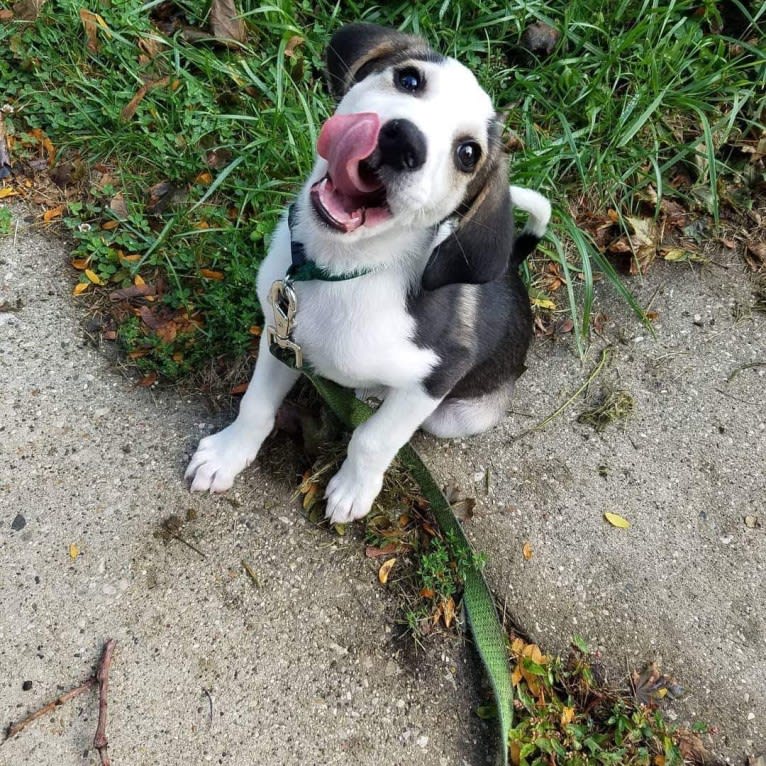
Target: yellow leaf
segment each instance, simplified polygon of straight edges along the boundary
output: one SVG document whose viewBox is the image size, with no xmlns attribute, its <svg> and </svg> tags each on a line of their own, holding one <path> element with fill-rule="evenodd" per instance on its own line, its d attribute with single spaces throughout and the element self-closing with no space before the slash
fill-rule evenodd
<svg viewBox="0 0 766 766">
<path fill-rule="evenodd" d="M 620 515 L 608 512 L 604 512 L 604 518 L 612 525 L 619 528 L 626 529 L 630 527 L 631 525 L 629 521 Z"/>
<path fill-rule="evenodd" d="M 18 193 L 13 189 L 9 187 L 0 188 L 0 199 L 8 197 L 17 195 Z"/>
<path fill-rule="evenodd" d="M 74 296 L 80 295 L 86 291 L 91 284 L 88 282 L 81 282 L 76 284 L 73 291 Z"/>
<path fill-rule="evenodd" d="M 686 251 L 681 249 L 673 248 L 663 252 L 663 256 L 666 261 L 674 262 L 679 261 L 686 260 L 688 256 Z"/>
<path fill-rule="evenodd" d="M 146 285 L 145 281 L 141 276 L 137 274 L 134 278 L 134 285 L 140 287 Z"/>
<path fill-rule="evenodd" d="M 80 554 L 80 550 L 77 544 L 73 543 L 69 545 L 68 551 L 69 555 L 72 560 L 76 560 Z"/>
<path fill-rule="evenodd" d="M 533 556 L 533 549 L 530 543 L 526 542 L 523 547 L 522 552 L 523 558 L 526 560 L 530 560 Z"/>
<path fill-rule="evenodd" d="M 249 328 L 248 333 L 256 337 L 260 337 L 262 334 L 262 327 L 258 325 L 254 325 Z"/>
<path fill-rule="evenodd" d="M 102 285 L 104 283 L 101 279 L 93 270 L 89 269 L 85 269 L 84 272 L 86 277 L 94 284 L 98 285 Z"/>
<path fill-rule="evenodd" d="M 139 261 L 141 258 L 141 254 L 130 254 L 128 255 L 120 255 L 119 257 L 121 262 L 126 262 L 130 263 Z"/>
<path fill-rule="evenodd" d="M 212 182 L 213 178 L 212 174 L 208 171 L 204 171 L 199 173 L 195 180 L 196 183 L 202 185 L 208 185 Z"/>
<path fill-rule="evenodd" d="M 555 302 L 553 300 L 540 298 L 532 298 L 532 305 L 538 308 L 549 310 L 555 310 L 556 306 Z"/>
<path fill-rule="evenodd" d="M 565 706 L 562 710 L 561 714 L 560 723 L 561 727 L 565 727 L 566 725 L 570 724 L 573 719 L 575 710 L 574 711 L 574 707 L 569 707 Z"/>
<path fill-rule="evenodd" d="M 379 582 L 383 585 L 387 583 L 390 573 L 397 560 L 396 557 L 390 559 L 383 563 L 379 570 L 378 575 Z"/>
<path fill-rule="evenodd" d="M 523 677 L 521 669 L 518 665 L 513 671 L 512 676 L 512 686 L 518 686 L 521 681 Z"/>
</svg>

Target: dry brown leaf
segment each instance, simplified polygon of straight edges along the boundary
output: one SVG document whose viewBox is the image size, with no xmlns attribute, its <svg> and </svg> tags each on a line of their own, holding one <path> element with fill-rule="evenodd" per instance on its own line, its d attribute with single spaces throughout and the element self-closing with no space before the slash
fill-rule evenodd
<svg viewBox="0 0 766 766">
<path fill-rule="evenodd" d="M 13 20 L 14 14 L 12 10 L 8 9 L 0 9 L 0 23 L 6 23 Z"/>
<path fill-rule="evenodd" d="M 388 560 L 382 564 L 378 572 L 378 577 L 379 581 L 383 586 L 387 583 L 390 573 L 395 564 L 397 560 L 395 557 Z"/>
<path fill-rule="evenodd" d="M 153 371 L 144 376 L 137 381 L 136 385 L 140 387 L 149 387 L 153 385 L 157 382 L 158 377 L 157 373 Z"/>
<path fill-rule="evenodd" d="M 523 558 L 526 560 L 530 560 L 534 554 L 533 549 L 530 543 L 526 542 L 523 546 L 522 551 Z"/>
<path fill-rule="evenodd" d="M 113 230 L 118 227 L 120 222 L 114 219 L 110 220 L 104 222 L 101 226 L 102 230 Z"/>
<path fill-rule="evenodd" d="M 241 43 L 245 43 L 247 35 L 245 24 L 236 8 L 234 0 L 212 0 L 209 18 L 212 35 L 219 41 L 227 45 Z"/>
<path fill-rule="evenodd" d="M 171 79 L 167 76 L 151 81 L 150 81 L 141 86 L 129 103 L 123 108 L 120 114 L 121 121 L 128 122 L 134 115 L 139 105 L 148 92 L 154 88 L 166 86 Z"/>
<path fill-rule="evenodd" d="M 296 48 L 297 48 L 304 43 L 304 38 L 298 35 L 294 35 L 289 39 L 284 51 L 284 55 L 289 58 L 294 57 Z"/>
<path fill-rule="evenodd" d="M 224 275 L 222 272 L 205 268 L 201 268 L 200 271 L 201 276 L 205 277 L 205 278 L 217 281 L 224 281 Z"/>
<path fill-rule="evenodd" d="M 86 48 L 95 54 L 100 50 L 100 44 L 98 38 L 98 29 L 100 28 L 106 31 L 109 29 L 103 17 L 86 9 L 80 8 L 79 15 L 83 25 L 87 40 Z"/>
<path fill-rule="evenodd" d="M 14 17 L 18 20 L 29 21 L 34 21 L 38 16 L 46 0 L 19 0 L 12 7 Z"/>
<path fill-rule="evenodd" d="M 90 258 L 83 258 L 81 259 L 73 259 L 70 263 L 71 266 L 76 269 L 81 271 L 89 267 L 90 263 Z"/>
<path fill-rule="evenodd" d="M 212 174 L 208 171 L 204 171 L 199 173 L 195 179 L 195 183 L 202 185 L 208 185 L 212 183 L 213 179 Z"/>
<path fill-rule="evenodd" d="M 455 616 L 455 604 L 453 599 L 450 597 L 442 602 L 442 614 L 446 628 L 449 628 L 454 620 Z"/>
<path fill-rule="evenodd" d="M 110 209 L 119 220 L 126 220 L 128 217 L 128 211 L 123 192 L 119 192 L 110 200 Z"/>
<path fill-rule="evenodd" d="M 65 210 L 65 206 L 62 205 L 48 210 L 43 214 L 43 219 L 45 222 L 49 222 L 61 216 Z"/>
</svg>

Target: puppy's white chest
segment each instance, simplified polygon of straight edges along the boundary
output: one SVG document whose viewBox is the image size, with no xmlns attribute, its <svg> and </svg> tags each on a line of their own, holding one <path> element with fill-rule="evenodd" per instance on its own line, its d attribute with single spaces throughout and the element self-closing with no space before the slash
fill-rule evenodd
<svg viewBox="0 0 766 766">
<path fill-rule="evenodd" d="M 393 268 L 381 272 L 338 282 L 311 281 L 296 284 L 298 307 L 294 336 L 310 365 L 322 375 L 349 387 L 402 386 L 423 379 L 436 362 L 436 356 L 432 351 L 418 347 L 413 341 L 415 328 L 413 318 L 406 310 L 406 282 L 403 275 Z"/>
</svg>

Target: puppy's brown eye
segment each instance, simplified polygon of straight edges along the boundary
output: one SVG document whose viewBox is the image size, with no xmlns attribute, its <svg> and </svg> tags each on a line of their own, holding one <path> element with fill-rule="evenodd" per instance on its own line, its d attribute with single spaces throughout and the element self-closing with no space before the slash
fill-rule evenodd
<svg viewBox="0 0 766 766">
<path fill-rule="evenodd" d="M 422 88 L 423 80 L 420 72 L 414 67 L 406 67 L 395 71 L 394 80 L 396 87 L 400 90 L 411 93 L 415 93 Z"/>
<path fill-rule="evenodd" d="M 472 141 L 467 141 L 462 143 L 457 147 L 456 154 L 456 164 L 459 170 L 466 172 L 471 172 L 475 167 L 481 155 L 481 149 L 477 143 Z"/>
</svg>

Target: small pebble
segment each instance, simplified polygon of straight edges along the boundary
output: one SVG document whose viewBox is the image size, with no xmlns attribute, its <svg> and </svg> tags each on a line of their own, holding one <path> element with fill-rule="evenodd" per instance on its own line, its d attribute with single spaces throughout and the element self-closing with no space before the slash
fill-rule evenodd
<svg viewBox="0 0 766 766">
<path fill-rule="evenodd" d="M 11 524 L 11 529 L 15 531 L 19 531 L 25 527 L 27 523 L 25 517 L 21 514 L 17 514 L 13 520 Z"/>
<path fill-rule="evenodd" d="M 27 680 L 22 683 L 22 689 L 23 691 L 27 691 L 31 690 L 32 686 L 32 681 L 28 680 Z"/>
</svg>

